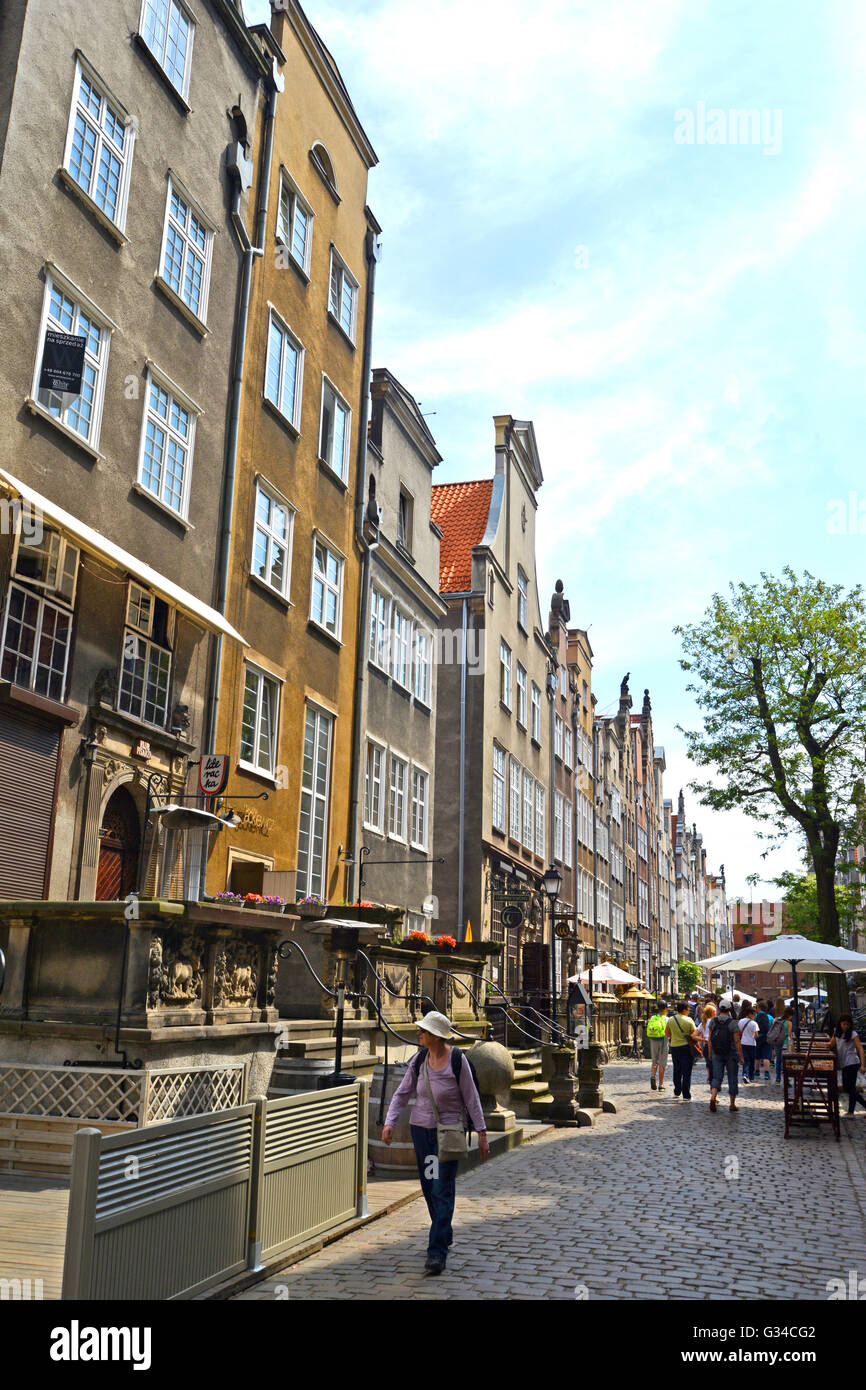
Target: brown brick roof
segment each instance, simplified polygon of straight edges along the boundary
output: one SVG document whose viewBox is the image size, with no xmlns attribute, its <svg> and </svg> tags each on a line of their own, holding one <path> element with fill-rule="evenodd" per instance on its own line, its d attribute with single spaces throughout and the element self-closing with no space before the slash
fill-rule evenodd
<svg viewBox="0 0 866 1390">
<path fill-rule="evenodd" d="M 481 541 L 485 532 L 492 494 L 493 479 L 435 485 L 432 489 L 431 518 L 443 532 L 440 548 L 440 592 L 467 592 L 471 587 L 472 548 Z"/>
</svg>

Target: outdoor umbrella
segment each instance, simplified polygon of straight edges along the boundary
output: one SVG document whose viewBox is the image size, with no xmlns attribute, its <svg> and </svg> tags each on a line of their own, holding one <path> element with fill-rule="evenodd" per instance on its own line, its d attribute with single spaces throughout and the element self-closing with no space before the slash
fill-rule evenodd
<svg viewBox="0 0 866 1390">
<path fill-rule="evenodd" d="M 794 934 L 784 934 L 738 950 L 697 962 L 703 966 L 714 968 L 732 966 L 739 969 L 748 966 L 758 970 L 791 974 L 795 1004 L 794 1025 L 796 1041 L 799 1047 L 798 974 L 843 974 L 866 971 L 866 955 Z"/>
<path fill-rule="evenodd" d="M 607 962 L 596 967 L 591 971 L 587 970 L 568 979 L 568 983 L 582 983 L 589 980 L 591 974 L 593 983 L 631 984 L 642 984 L 641 979 L 611 963 Z"/>
</svg>

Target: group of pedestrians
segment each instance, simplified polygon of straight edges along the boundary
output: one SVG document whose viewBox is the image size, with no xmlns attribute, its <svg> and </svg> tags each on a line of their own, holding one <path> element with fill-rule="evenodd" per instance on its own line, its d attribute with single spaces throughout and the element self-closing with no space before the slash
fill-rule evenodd
<svg viewBox="0 0 866 1390">
<path fill-rule="evenodd" d="M 672 1065 L 674 1098 L 691 1102 L 692 1071 L 696 1061 L 703 1059 L 710 1093 L 709 1110 L 715 1114 L 723 1082 L 727 1080 L 730 1110 L 736 1111 L 740 1080 L 744 1085 L 771 1081 L 771 1061 L 775 1061 L 776 1084 L 781 1083 L 783 1051 L 789 1039 L 793 1011 L 782 1001 L 758 1000 L 756 1007 L 734 995 L 732 1002 L 716 995 L 709 995 L 702 1006 L 695 991 L 689 1000 L 682 1000 L 672 1011 L 662 1002 L 646 1026 L 651 1054 L 651 1089 L 663 1092 L 668 1054 Z"/>
</svg>

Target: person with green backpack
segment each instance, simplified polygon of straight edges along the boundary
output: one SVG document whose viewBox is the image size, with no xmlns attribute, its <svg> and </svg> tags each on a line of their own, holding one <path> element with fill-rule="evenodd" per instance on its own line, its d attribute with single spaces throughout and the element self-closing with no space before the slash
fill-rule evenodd
<svg viewBox="0 0 866 1390">
<path fill-rule="evenodd" d="M 653 1090 L 664 1091 L 664 1076 L 669 1047 L 669 1040 L 666 1034 L 668 1023 L 667 1004 L 660 1002 L 655 1013 L 651 1016 L 647 1024 L 647 1037 L 649 1041 L 652 1065 L 650 1085 Z"/>
</svg>

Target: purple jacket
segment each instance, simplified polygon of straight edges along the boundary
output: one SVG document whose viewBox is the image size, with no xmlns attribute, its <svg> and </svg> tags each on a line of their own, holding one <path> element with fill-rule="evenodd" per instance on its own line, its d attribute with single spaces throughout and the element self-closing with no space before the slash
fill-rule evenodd
<svg viewBox="0 0 866 1390">
<path fill-rule="evenodd" d="M 439 1123 L 456 1125 L 463 1122 L 467 1111 L 473 1127 L 478 1133 L 486 1131 L 486 1125 L 477 1088 L 474 1083 L 470 1067 L 464 1063 L 461 1068 L 459 1086 L 453 1072 L 449 1055 L 442 1070 L 429 1069 L 430 1086 L 439 1112 Z M 427 1069 L 425 1061 L 419 1069 L 416 1101 L 410 1117 L 412 1124 L 426 1128 L 436 1128 L 436 1118 L 432 1108 L 425 1078 Z M 395 1126 L 416 1090 L 414 1067 L 411 1063 L 390 1103 L 385 1123 L 389 1126 Z"/>
</svg>

